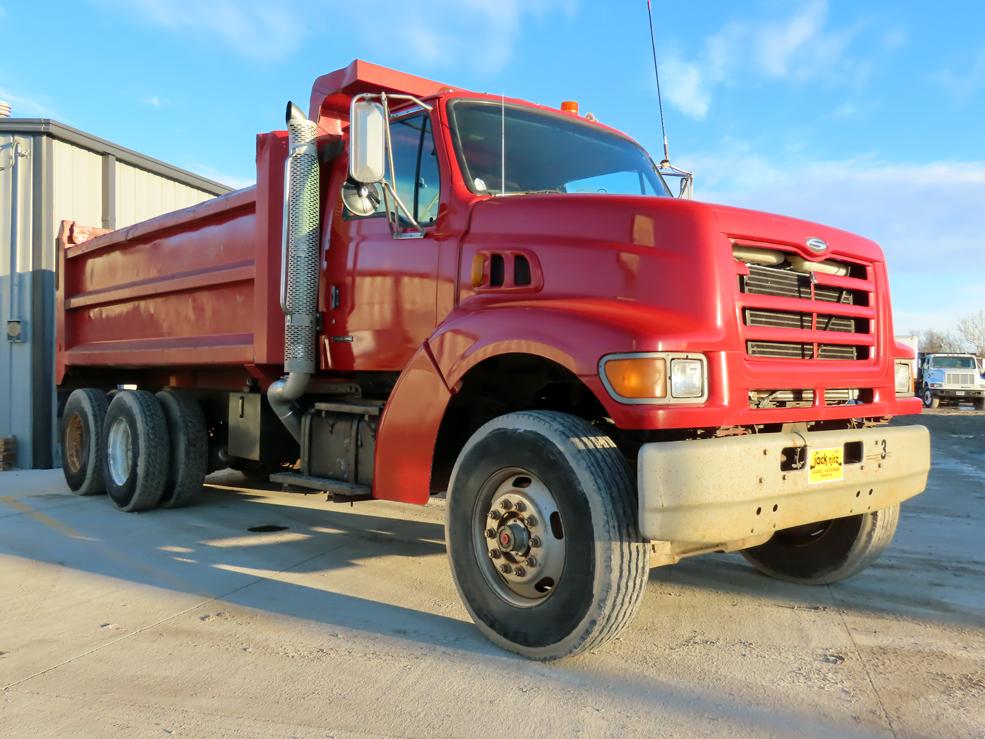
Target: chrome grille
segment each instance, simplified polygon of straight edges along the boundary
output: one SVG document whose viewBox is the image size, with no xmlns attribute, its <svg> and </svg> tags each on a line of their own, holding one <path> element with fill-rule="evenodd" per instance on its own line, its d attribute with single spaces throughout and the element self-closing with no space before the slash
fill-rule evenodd
<svg viewBox="0 0 985 739">
<path fill-rule="evenodd" d="M 868 347 L 852 345 L 818 344 L 816 355 L 814 343 L 793 342 L 747 341 L 747 352 L 749 356 L 796 359 L 847 360 L 853 360 L 864 359 L 868 357 Z"/>
<path fill-rule="evenodd" d="M 872 285 L 868 267 L 836 260 L 807 266 L 796 254 L 742 245 L 734 250 L 740 265 L 739 283 L 741 319 L 745 328 L 746 350 L 748 356 L 757 358 L 854 361 L 868 359 L 873 355 L 874 311 L 868 303 Z M 823 334 L 859 335 L 857 339 L 848 338 L 824 340 Z M 761 263 L 764 258 L 771 260 L 770 266 Z"/>
<path fill-rule="evenodd" d="M 964 373 L 952 372 L 947 372 L 945 382 L 946 384 L 969 385 L 975 385 L 975 375 L 971 372 Z"/>
<path fill-rule="evenodd" d="M 811 279 L 809 274 L 754 264 L 748 264 L 749 274 L 740 276 L 740 290 L 746 293 L 811 300 Z M 853 305 L 865 305 L 867 301 L 864 293 L 859 291 L 815 285 L 814 300 Z"/>
<path fill-rule="evenodd" d="M 814 389 L 777 389 L 773 390 L 749 390 L 748 395 L 748 403 L 750 408 L 758 409 L 811 407 L 814 403 L 815 393 Z M 830 388 L 824 390 L 823 396 L 825 405 L 840 405 L 871 402 L 873 392 L 869 389 L 849 388 Z"/>
<path fill-rule="evenodd" d="M 813 314 L 757 309 L 745 309 L 745 325 L 811 330 Z M 856 319 L 851 317 L 817 314 L 817 330 L 851 333 L 868 333 L 868 322 L 863 319 Z"/>
</svg>

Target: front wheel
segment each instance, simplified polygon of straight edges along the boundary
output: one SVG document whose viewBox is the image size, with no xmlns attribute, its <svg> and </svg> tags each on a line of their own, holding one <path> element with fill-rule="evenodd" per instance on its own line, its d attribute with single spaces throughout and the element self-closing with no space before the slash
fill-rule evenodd
<svg viewBox="0 0 985 739">
<path fill-rule="evenodd" d="M 772 577 L 800 584 L 820 585 L 836 582 L 857 573 L 873 562 L 891 543 L 899 518 L 899 505 L 877 511 L 799 526 L 777 532 L 764 544 L 741 551 L 742 555 L 758 570 Z"/>
<path fill-rule="evenodd" d="M 940 398 L 934 396 L 929 388 L 924 390 L 923 397 L 923 403 L 925 408 L 938 408 L 940 404 Z"/>
<path fill-rule="evenodd" d="M 553 660 L 593 649 L 612 639 L 627 625 L 640 605 L 648 575 L 648 550 L 637 529 L 634 489 L 628 465 L 611 439 L 581 419 L 563 413 L 534 411 L 507 414 L 485 424 L 470 438 L 456 462 L 449 488 L 446 535 L 454 580 L 465 605 L 480 630 L 494 643 L 532 659 Z"/>
</svg>

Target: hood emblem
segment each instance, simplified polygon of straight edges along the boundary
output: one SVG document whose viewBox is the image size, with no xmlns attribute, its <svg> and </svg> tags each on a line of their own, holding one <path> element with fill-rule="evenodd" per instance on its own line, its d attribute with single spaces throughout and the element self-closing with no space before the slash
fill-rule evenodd
<svg viewBox="0 0 985 739">
<path fill-rule="evenodd" d="M 828 247 L 827 243 L 823 239 L 817 238 L 810 238 L 805 242 L 808 248 L 817 253 L 822 253 L 826 251 Z"/>
</svg>

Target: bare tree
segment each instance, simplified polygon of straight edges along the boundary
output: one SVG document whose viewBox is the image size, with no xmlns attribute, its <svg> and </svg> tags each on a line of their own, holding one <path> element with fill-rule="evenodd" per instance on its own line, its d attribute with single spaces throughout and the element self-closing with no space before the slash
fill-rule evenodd
<svg viewBox="0 0 985 739">
<path fill-rule="evenodd" d="M 919 350 L 923 353 L 941 353 L 956 352 L 960 351 L 959 341 L 951 334 L 932 330 L 926 330 L 919 335 Z"/>
<path fill-rule="evenodd" d="M 977 356 L 985 356 L 985 310 L 979 310 L 978 312 L 965 317 L 958 322 L 957 327 L 958 334 Z"/>
</svg>

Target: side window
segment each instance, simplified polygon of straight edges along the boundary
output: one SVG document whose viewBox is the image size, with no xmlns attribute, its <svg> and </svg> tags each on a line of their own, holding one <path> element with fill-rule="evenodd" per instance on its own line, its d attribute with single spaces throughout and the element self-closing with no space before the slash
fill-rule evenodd
<svg viewBox="0 0 985 739">
<path fill-rule="evenodd" d="M 421 225 L 426 226 L 433 224 L 437 216 L 440 191 L 439 171 L 433 136 L 429 118 L 423 113 L 396 120 L 391 123 L 391 139 L 395 171 L 395 181 L 397 193 L 403 203 Z M 382 198 L 375 215 L 384 214 L 384 205 Z"/>
<path fill-rule="evenodd" d="M 426 117 L 422 133 L 414 211 L 416 220 L 422 225 L 429 225 L 434 223 L 437 217 L 440 192 L 439 170 L 433 135 L 431 130 L 430 119 Z"/>
</svg>

